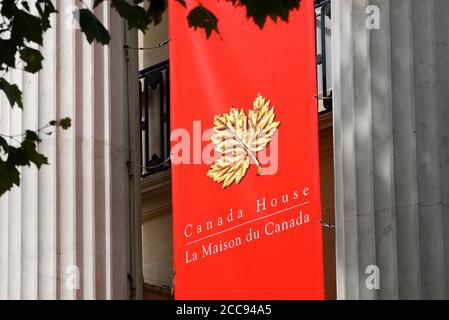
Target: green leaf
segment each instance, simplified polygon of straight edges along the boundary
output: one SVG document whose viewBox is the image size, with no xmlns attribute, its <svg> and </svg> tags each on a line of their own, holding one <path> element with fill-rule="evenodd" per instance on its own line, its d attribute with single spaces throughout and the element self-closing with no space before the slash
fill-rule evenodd
<svg viewBox="0 0 449 320">
<path fill-rule="evenodd" d="M 14 84 L 12 85 L 7 81 L 3 78 L 0 78 L 0 90 L 4 91 L 5 94 L 8 99 L 11 106 L 12 108 L 16 104 L 21 108 L 23 108 L 22 95 L 22 94 L 18 87 Z"/>
<path fill-rule="evenodd" d="M 248 18 L 252 18 L 257 25 L 261 28 L 263 28 L 266 22 L 266 20 L 269 16 L 274 22 L 277 22 L 277 17 L 284 21 L 288 21 L 289 13 L 294 9 L 298 9 L 300 5 L 300 0 L 266 0 L 262 1 L 258 0 L 226 0 L 231 1 L 234 5 L 246 7 L 246 14 Z"/>
<path fill-rule="evenodd" d="M 16 5 L 15 0 L 3 0 L 1 4 L 3 5 L 0 8 L 0 13 L 5 17 L 9 19 L 10 19 L 13 17 L 15 9 L 16 10 L 17 10 L 17 6 Z"/>
<path fill-rule="evenodd" d="M 20 56 L 23 61 L 26 62 L 25 71 L 32 73 L 34 73 L 42 69 L 42 62 L 44 58 L 43 57 L 40 51 L 37 50 L 32 48 L 26 47 L 20 50 Z"/>
<path fill-rule="evenodd" d="M 27 155 L 22 146 L 18 147 L 14 147 L 10 145 L 9 144 L 8 152 L 8 156 L 7 163 L 11 166 L 28 166 L 30 165 L 30 161 Z"/>
<path fill-rule="evenodd" d="M 20 186 L 20 173 L 15 166 L 12 166 L 6 162 L 0 159 L 0 196 L 11 189 L 14 185 Z"/>
<path fill-rule="evenodd" d="M 48 163 L 48 159 L 42 154 L 38 152 L 37 153 L 36 147 L 37 149 L 37 145 L 36 143 L 40 141 L 40 140 L 36 133 L 32 131 L 28 131 L 26 132 L 26 136 L 25 138 L 21 144 L 21 146 L 26 157 L 29 162 L 31 162 L 35 164 L 38 169 L 43 165 Z"/>
<path fill-rule="evenodd" d="M 105 0 L 95 0 L 93 5 L 94 9 L 96 7 L 104 1 Z"/>
<path fill-rule="evenodd" d="M 0 146 L 3 150 L 4 153 L 7 153 L 8 151 L 9 145 L 6 140 L 2 137 L 0 135 Z"/>
<path fill-rule="evenodd" d="M 164 0 L 151 0 L 150 3 L 147 13 L 150 23 L 152 23 L 155 25 L 159 24 L 162 20 L 162 16 L 167 7 L 166 5 L 166 1 Z"/>
<path fill-rule="evenodd" d="M 20 45 L 24 43 L 24 39 L 30 42 L 34 42 L 42 46 L 43 40 L 43 29 L 40 18 L 36 16 L 30 14 L 25 11 L 21 10 L 15 10 L 14 14 L 14 18 L 12 24 L 11 34 L 11 38 L 16 44 Z"/>
<path fill-rule="evenodd" d="M 44 155 L 37 151 L 37 145 L 41 140 L 37 132 L 28 129 L 25 133 L 24 138 L 20 146 L 16 147 L 9 145 L 3 137 L 0 137 L 0 147 L 7 156 L 6 162 L 1 156 L 0 159 L 0 196 L 9 190 L 15 185 L 20 186 L 20 174 L 19 167 L 24 166 L 29 166 L 33 164 L 39 169 L 43 165 L 48 164 L 48 159 Z"/>
<path fill-rule="evenodd" d="M 50 121 L 49 124 L 51 126 L 59 126 L 63 129 L 65 130 L 71 127 L 71 119 L 67 117 L 60 120 L 59 121 L 55 120 Z"/>
<path fill-rule="evenodd" d="M 64 118 L 59 121 L 59 126 L 60 124 L 61 128 L 65 130 L 71 127 L 71 119 L 67 117 L 68 118 Z"/>
<path fill-rule="evenodd" d="M 30 8 L 28 2 L 24 1 L 21 1 L 22 6 L 29 12 L 30 12 Z"/>
<path fill-rule="evenodd" d="M 5 64 L 10 67 L 14 68 L 15 66 L 15 57 L 17 50 L 16 44 L 11 40 L 10 39 L 6 40 L 0 39 L 0 69 L 3 64 Z"/>
<path fill-rule="evenodd" d="M 146 30 L 151 21 L 150 20 L 145 9 L 137 5 L 132 5 L 125 0 L 112 0 L 112 5 L 119 14 L 119 15 L 127 20 L 129 29 L 136 28 L 142 31 Z"/>
<path fill-rule="evenodd" d="M 96 41 L 103 44 L 108 44 L 110 40 L 110 36 L 109 33 L 103 25 L 89 9 L 79 9 L 79 23 L 82 31 L 86 36 L 88 42 L 91 43 L 95 40 Z"/>
<path fill-rule="evenodd" d="M 191 10 L 187 18 L 188 19 L 189 27 L 193 27 L 195 29 L 200 28 L 205 30 L 206 36 L 208 39 L 214 30 L 217 34 L 219 33 L 218 28 L 218 20 L 213 13 L 201 5 L 198 6 Z"/>
<path fill-rule="evenodd" d="M 186 8 L 187 6 L 185 0 L 174 0 L 179 3 L 184 7 Z"/>
<path fill-rule="evenodd" d="M 35 5 L 36 8 L 42 20 L 42 27 L 44 31 L 48 30 L 51 26 L 49 17 L 52 13 L 56 13 L 57 11 L 54 6 L 51 0 L 38 0 Z"/>
<path fill-rule="evenodd" d="M 27 139 L 33 141 L 38 142 L 42 141 L 41 140 L 36 132 L 31 130 L 26 130 L 25 135 L 25 140 Z"/>
</svg>

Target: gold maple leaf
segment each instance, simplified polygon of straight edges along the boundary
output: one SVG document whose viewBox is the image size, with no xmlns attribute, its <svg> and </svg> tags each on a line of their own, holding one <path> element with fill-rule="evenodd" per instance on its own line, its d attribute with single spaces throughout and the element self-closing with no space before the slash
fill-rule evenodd
<svg viewBox="0 0 449 320">
<path fill-rule="evenodd" d="M 262 167 L 256 155 L 260 151 L 264 150 L 272 138 L 280 124 L 278 121 L 274 121 L 275 117 L 274 109 L 269 101 L 259 94 L 253 104 L 253 110 L 249 110 L 247 117 L 243 109 L 239 109 L 232 107 L 228 113 L 221 114 L 214 117 L 214 133 L 210 139 L 215 145 L 215 150 L 221 154 L 220 158 L 216 160 L 209 170 L 207 176 L 213 179 L 217 183 L 223 183 L 223 188 L 229 187 L 234 181 L 237 185 L 245 175 L 250 165 L 250 158 L 253 159 L 257 167 L 257 175 L 260 175 Z"/>
</svg>

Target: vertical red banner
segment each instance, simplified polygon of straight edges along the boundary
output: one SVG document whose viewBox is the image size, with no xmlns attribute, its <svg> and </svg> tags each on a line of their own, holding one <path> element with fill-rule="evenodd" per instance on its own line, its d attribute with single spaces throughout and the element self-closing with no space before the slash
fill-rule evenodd
<svg viewBox="0 0 449 320">
<path fill-rule="evenodd" d="M 175 298 L 180 299 L 324 299 L 324 293 L 320 199 L 316 85 L 314 0 L 302 0 L 299 9 L 291 12 L 288 23 L 268 21 L 262 30 L 246 17 L 245 7 L 234 7 L 230 1 L 207 1 L 207 6 L 218 18 L 219 36 L 215 33 L 207 40 L 204 31 L 189 29 L 186 17 L 190 9 L 199 4 L 195 1 L 187 1 L 187 9 L 172 0 L 169 7 L 171 101 L 173 213 L 175 282 Z"/>
</svg>

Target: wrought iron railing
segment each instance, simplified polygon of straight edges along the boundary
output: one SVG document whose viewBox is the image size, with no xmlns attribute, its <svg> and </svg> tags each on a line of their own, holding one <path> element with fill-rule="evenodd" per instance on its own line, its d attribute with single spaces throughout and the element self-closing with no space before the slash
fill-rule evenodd
<svg viewBox="0 0 449 320">
<path fill-rule="evenodd" d="M 141 155 L 142 177 L 144 177 L 169 168 L 170 166 L 169 158 L 170 152 L 170 95 L 169 86 L 170 82 L 169 75 L 169 63 L 168 60 L 145 69 L 139 72 L 140 104 L 141 134 Z M 158 131 L 160 135 L 155 135 Z"/>
<path fill-rule="evenodd" d="M 140 96 L 141 138 L 141 156 L 142 178 L 150 175 L 170 168 L 170 92 L 169 61 L 167 60 L 145 69 L 139 72 Z M 330 4 L 331 0 L 315 0 L 317 49 L 317 74 L 319 90 L 319 98 L 323 103 L 323 107 L 327 110 L 332 110 L 332 100 L 331 83 L 329 75 L 330 55 L 330 51 L 329 44 L 330 34 L 325 34 L 330 32 L 330 21 L 331 15 Z"/>
<path fill-rule="evenodd" d="M 322 100 L 323 106 L 326 110 L 332 110 L 332 96 L 330 72 L 331 71 L 329 67 L 331 65 L 330 52 L 330 30 L 331 8 L 331 0 L 315 0 L 315 13 L 317 49 L 317 70 L 319 97 Z"/>
</svg>

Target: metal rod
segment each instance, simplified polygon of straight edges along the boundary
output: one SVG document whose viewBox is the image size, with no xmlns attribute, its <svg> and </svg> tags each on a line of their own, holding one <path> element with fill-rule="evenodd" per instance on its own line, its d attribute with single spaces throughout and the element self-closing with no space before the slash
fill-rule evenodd
<svg viewBox="0 0 449 320">
<path fill-rule="evenodd" d="M 139 116 L 140 132 L 139 136 L 140 146 L 140 165 L 143 166 L 144 157 L 143 153 L 142 136 L 143 124 L 142 126 L 143 121 L 142 116 L 143 99 L 142 94 L 142 84 L 141 80 L 138 80 L 139 84 Z M 141 175 L 143 171 L 144 170 L 141 170 Z"/>
<path fill-rule="evenodd" d="M 324 13 L 325 7 L 329 4 L 324 4 L 321 8 L 321 18 L 320 16 L 321 22 L 321 48 L 322 62 L 321 66 L 322 74 L 322 93 L 323 97 L 327 97 L 327 75 L 326 44 L 326 33 L 325 35 L 326 29 L 325 23 L 326 21 L 326 16 Z"/>
<path fill-rule="evenodd" d="M 164 97 L 165 99 L 164 90 L 164 83 L 163 74 L 161 70 L 161 76 L 160 80 L 161 80 L 159 85 L 160 87 L 159 91 L 160 95 L 159 96 L 160 116 L 160 147 L 161 153 L 160 157 L 163 161 L 166 157 L 165 150 L 165 121 L 164 102 L 165 104 Z"/>
<path fill-rule="evenodd" d="M 145 120 L 145 129 L 144 127 L 145 133 L 145 165 L 148 166 L 149 164 L 149 157 L 150 159 L 149 153 L 150 149 L 149 132 L 149 94 L 148 90 L 149 86 L 149 79 L 147 76 L 144 80 L 144 100 Z"/>
<path fill-rule="evenodd" d="M 171 142 L 170 137 L 171 133 L 170 128 L 170 81 L 170 71 L 169 64 L 167 64 L 166 75 L 166 79 L 165 77 L 166 83 L 166 126 L 167 134 L 166 138 L 167 154 L 170 154 L 171 148 Z"/>
</svg>

